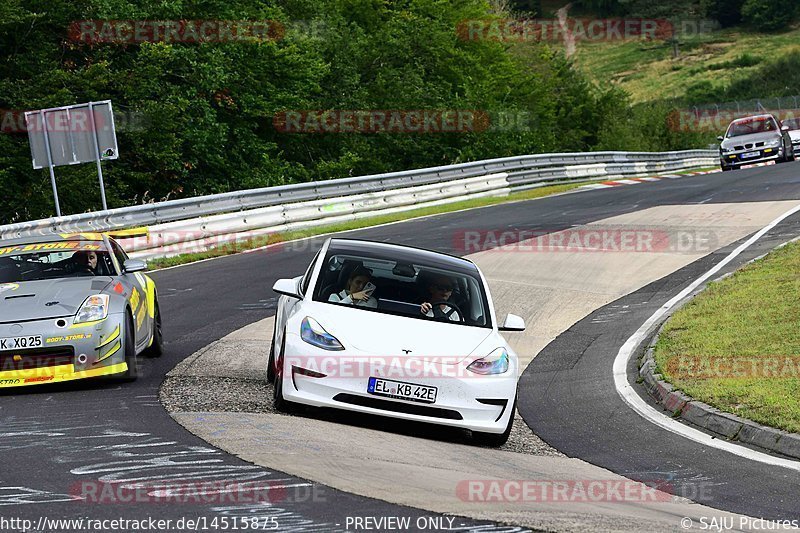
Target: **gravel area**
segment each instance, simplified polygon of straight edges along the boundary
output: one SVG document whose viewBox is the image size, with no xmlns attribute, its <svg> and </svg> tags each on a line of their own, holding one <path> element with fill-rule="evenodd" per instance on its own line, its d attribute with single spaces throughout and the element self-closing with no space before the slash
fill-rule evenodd
<svg viewBox="0 0 800 533">
<path fill-rule="evenodd" d="M 218 377 L 172 376 L 165 379 L 160 391 L 160 399 L 168 412 L 215 412 L 276 413 L 272 405 L 272 385 L 260 380 Z M 441 427 L 427 424 L 405 422 L 393 419 L 333 410 L 302 407 L 299 413 L 293 416 L 316 418 L 344 424 L 353 425 L 461 444 L 471 444 L 470 432 L 466 430 L 454 430 L 442 431 Z M 539 456 L 564 457 L 561 453 L 549 446 L 532 432 L 517 413 L 509 440 L 500 450 Z"/>
</svg>

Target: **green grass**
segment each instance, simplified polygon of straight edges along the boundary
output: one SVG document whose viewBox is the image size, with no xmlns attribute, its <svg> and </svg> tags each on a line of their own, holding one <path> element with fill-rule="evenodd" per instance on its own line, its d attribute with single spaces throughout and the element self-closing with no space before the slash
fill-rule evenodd
<svg viewBox="0 0 800 533">
<path fill-rule="evenodd" d="M 793 432 L 800 432 L 800 298 L 800 243 L 792 243 L 747 266 L 726 279 L 710 284 L 708 288 L 673 316 L 667 323 L 656 345 L 655 358 L 660 373 L 677 388 L 696 399 L 721 409 L 763 424 Z"/>
<path fill-rule="evenodd" d="M 151 269 L 164 268 L 211 258 L 235 254 L 240 252 L 265 246 L 319 235 L 346 231 L 419 217 L 515 201 L 528 200 L 565 192 L 590 183 L 595 183 L 603 180 L 589 182 L 559 184 L 512 193 L 507 196 L 478 198 L 434 206 L 425 207 L 407 211 L 332 224 L 317 226 L 300 230 L 275 233 L 222 246 L 203 252 L 183 254 L 171 257 L 153 259 L 147 262 Z"/>
<path fill-rule="evenodd" d="M 795 27 L 789 31 L 777 34 L 765 34 L 745 32 L 737 29 L 731 29 L 693 36 L 682 40 L 679 57 L 673 59 L 671 47 L 660 41 L 648 42 L 583 42 L 578 44 L 575 60 L 578 67 L 597 83 L 602 86 L 610 81 L 628 92 L 635 103 L 683 97 L 689 87 L 704 82 L 729 84 L 732 80 L 755 73 L 762 64 L 800 49 L 800 28 Z"/>
</svg>

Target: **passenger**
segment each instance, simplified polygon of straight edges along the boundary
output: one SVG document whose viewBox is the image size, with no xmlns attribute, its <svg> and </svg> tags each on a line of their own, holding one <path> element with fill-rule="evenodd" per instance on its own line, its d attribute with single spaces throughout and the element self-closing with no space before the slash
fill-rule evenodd
<svg viewBox="0 0 800 533">
<path fill-rule="evenodd" d="M 442 275 L 434 275 L 428 282 L 426 286 L 429 296 L 427 300 L 420 305 L 420 312 L 428 317 L 447 318 L 451 321 L 461 322 L 461 317 L 456 309 L 448 305 L 443 303 L 434 306 L 429 302 L 441 302 L 448 301 L 454 289 L 454 285 L 453 280 L 446 276 Z"/>
<path fill-rule="evenodd" d="M 372 296 L 374 289 L 374 284 L 371 289 L 367 286 L 371 284 L 372 272 L 364 266 L 357 266 L 350 275 L 344 289 L 338 293 L 331 294 L 329 298 L 329 302 L 336 302 L 350 304 L 357 306 L 373 308 L 377 308 L 377 299 Z"/>
</svg>

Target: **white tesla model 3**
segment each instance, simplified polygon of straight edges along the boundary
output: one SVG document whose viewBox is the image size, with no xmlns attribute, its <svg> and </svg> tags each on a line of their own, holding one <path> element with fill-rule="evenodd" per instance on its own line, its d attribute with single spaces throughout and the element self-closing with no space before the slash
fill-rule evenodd
<svg viewBox="0 0 800 533">
<path fill-rule="evenodd" d="M 477 442 L 495 446 L 505 443 L 511 431 L 516 404 L 518 359 L 499 331 L 523 331 L 525 326 L 522 318 L 509 314 L 499 327 L 486 281 L 477 266 L 469 260 L 436 252 L 391 244 L 345 239 L 328 239 L 302 276 L 278 280 L 272 289 L 280 295 L 267 375 L 274 384 L 275 407 L 288 412 L 296 404 L 329 407 L 469 429 Z"/>
</svg>

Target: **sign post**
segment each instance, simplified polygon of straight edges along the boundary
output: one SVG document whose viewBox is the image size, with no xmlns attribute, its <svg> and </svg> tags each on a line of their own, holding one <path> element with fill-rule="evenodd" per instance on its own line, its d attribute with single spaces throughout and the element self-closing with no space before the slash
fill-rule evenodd
<svg viewBox="0 0 800 533">
<path fill-rule="evenodd" d="M 54 171 L 54 167 L 68 165 L 95 162 L 100 186 L 102 206 L 103 210 L 107 210 L 105 188 L 102 171 L 101 161 L 119 158 L 111 100 L 25 112 L 34 170 L 48 167 L 54 196 L 57 216 L 61 216 L 61 212 Z"/>
</svg>

